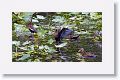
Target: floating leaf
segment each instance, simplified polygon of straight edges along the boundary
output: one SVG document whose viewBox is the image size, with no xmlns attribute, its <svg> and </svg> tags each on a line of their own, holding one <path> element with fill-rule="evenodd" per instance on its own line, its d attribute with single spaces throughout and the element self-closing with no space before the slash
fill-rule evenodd
<svg viewBox="0 0 120 80">
<path fill-rule="evenodd" d="M 55 47 L 59 48 L 63 47 L 67 45 L 67 43 L 63 43 L 59 45 L 55 45 Z"/>
<path fill-rule="evenodd" d="M 45 19 L 45 17 L 40 15 L 37 15 L 37 18 L 40 19 Z"/>
<path fill-rule="evenodd" d="M 40 22 L 38 20 L 34 19 L 32 19 L 32 22 Z"/>
<path fill-rule="evenodd" d="M 52 39 L 51 39 L 47 41 L 49 42 L 47 43 L 51 44 L 55 41 Z"/>
<path fill-rule="evenodd" d="M 21 45 L 20 44 L 20 41 L 12 41 L 12 45 L 13 44 L 17 46 Z"/>
<path fill-rule="evenodd" d="M 50 53 L 52 53 L 57 51 L 51 47 L 48 47 L 50 48 L 46 51 Z"/>
<path fill-rule="evenodd" d="M 42 45 L 38 47 L 40 48 L 38 49 L 44 49 L 44 46 Z"/>
<path fill-rule="evenodd" d="M 28 50 L 27 47 L 18 47 L 23 50 Z"/>
<path fill-rule="evenodd" d="M 44 47 L 45 49 L 49 49 L 49 46 L 45 45 Z"/>
<path fill-rule="evenodd" d="M 23 54 L 23 56 L 17 60 L 24 60 L 30 57 L 30 54 Z"/>
<path fill-rule="evenodd" d="M 31 41 L 27 41 L 22 44 L 22 45 L 26 45 L 31 43 Z"/>
</svg>

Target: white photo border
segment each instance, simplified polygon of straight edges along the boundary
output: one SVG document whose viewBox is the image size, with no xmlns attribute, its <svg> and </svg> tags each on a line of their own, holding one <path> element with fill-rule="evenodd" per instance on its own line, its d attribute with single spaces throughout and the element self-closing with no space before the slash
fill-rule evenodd
<svg viewBox="0 0 120 80">
<path fill-rule="evenodd" d="M 114 4 L 112 0 L 28 0 L 2 0 L 0 3 L 1 7 L 0 8 L 1 13 L 0 16 L 0 31 L 1 33 L 0 38 L 1 36 L 0 45 L 1 43 L 0 48 L 0 73 L 5 74 L 114 74 Z M 102 62 L 12 62 L 12 12 L 102 12 Z"/>
</svg>

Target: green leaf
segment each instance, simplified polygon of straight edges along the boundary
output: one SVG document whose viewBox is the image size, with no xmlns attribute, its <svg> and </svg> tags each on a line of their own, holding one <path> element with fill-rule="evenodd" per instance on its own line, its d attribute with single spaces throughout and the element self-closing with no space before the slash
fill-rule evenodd
<svg viewBox="0 0 120 80">
<path fill-rule="evenodd" d="M 22 44 L 22 45 L 26 45 L 32 43 L 29 41 L 27 41 Z"/>
<path fill-rule="evenodd" d="M 23 54 L 23 56 L 17 60 L 24 60 L 30 57 L 30 54 Z"/>
<path fill-rule="evenodd" d="M 20 41 L 12 41 L 12 45 L 13 44 L 17 46 L 21 45 L 20 44 Z"/>
<path fill-rule="evenodd" d="M 47 51 L 48 53 L 52 53 L 57 51 L 53 48 L 51 47 L 49 47 Z"/>
<path fill-rule="evenodd" d="M 55 41 L 53 39 L 49 39 L 48 42 L 50 44 L 51 44 Z"/>
<path fill-rule="evenodd" d="M 55 47 L 59 48 L 63 47 L 67 45 L 67 41 L 66 43 L 63 43 L 59 45 L 55 45 Z"/>
</svg>

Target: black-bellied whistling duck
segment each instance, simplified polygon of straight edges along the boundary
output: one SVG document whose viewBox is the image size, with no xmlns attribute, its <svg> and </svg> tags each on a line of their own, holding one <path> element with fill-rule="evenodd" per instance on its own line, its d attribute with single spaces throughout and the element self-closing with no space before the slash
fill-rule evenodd
<svg viewBox="0 0 120 80">
<path fill-rule="evenodd" d="M 90 52 L 87 52 L 83 49 L 85 48 L 80 48 L 78 52 L 82 55 L 83 58 L 95 58 L 97 56 L 95 55 L 94 54 Z"/>
<path fill-rule="evenodd" d="M 69 39 L 76 40 L 77 40 L 80 35 L 77 36 L 73 36 L 72 33 L 73 31 L 71 29 L 65 28 L 61 28 L 63 29 L 57 29 L 54 34 L 55 38 L 57 44 L 61 43 L 61 40 L 64 38 L 69 36 Z"/>
<path fill-rule="evenodd" d="M 37 31 L 33 26 L 32 22 L 29 22 L 27 25 L 28 28 L 31 33 L 37 33 Z"/>
</svg>

